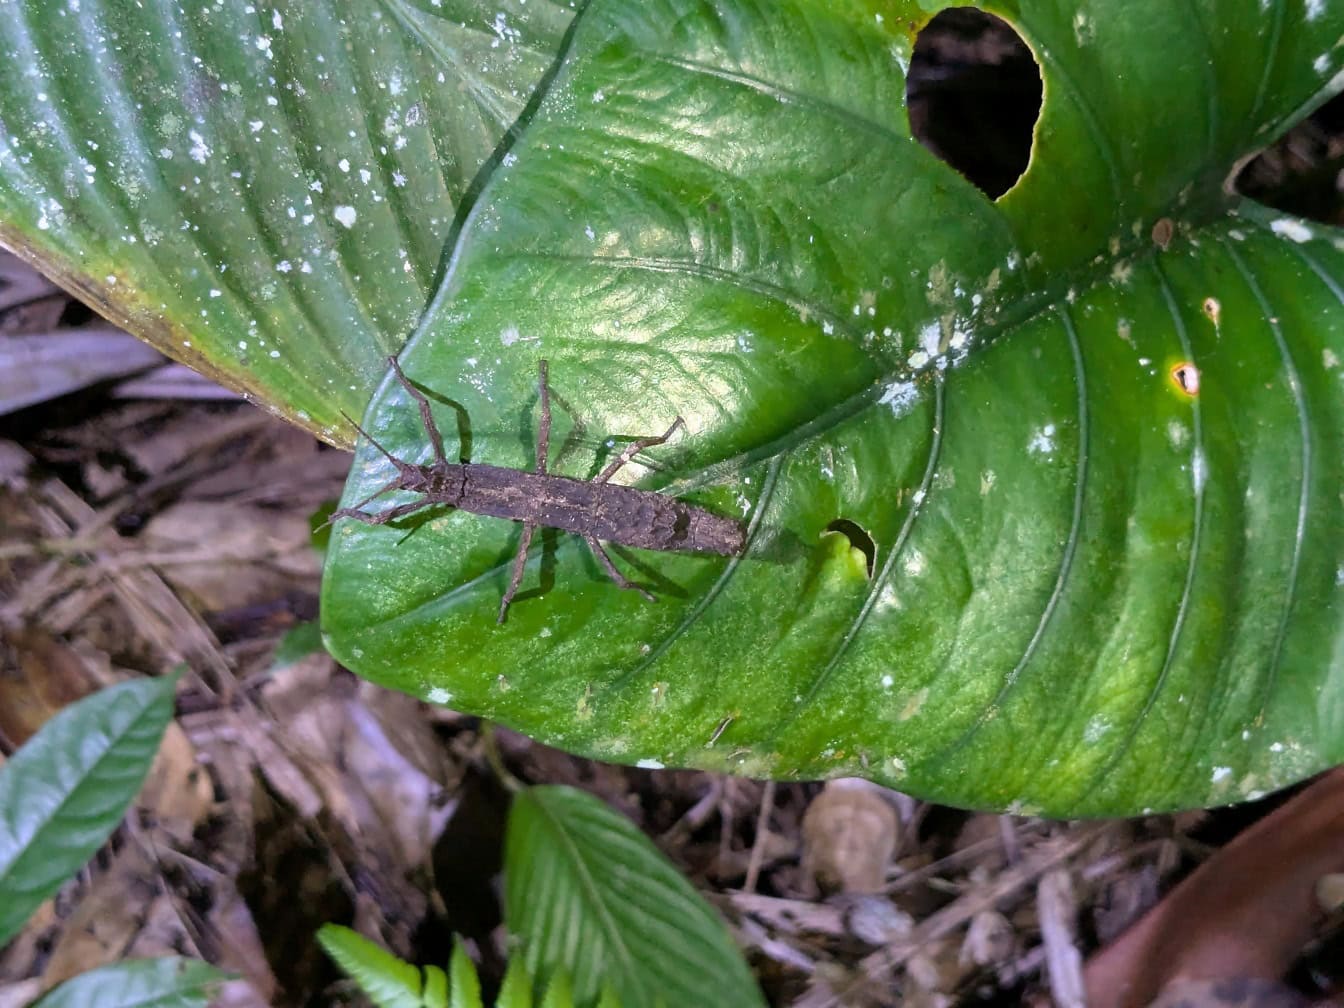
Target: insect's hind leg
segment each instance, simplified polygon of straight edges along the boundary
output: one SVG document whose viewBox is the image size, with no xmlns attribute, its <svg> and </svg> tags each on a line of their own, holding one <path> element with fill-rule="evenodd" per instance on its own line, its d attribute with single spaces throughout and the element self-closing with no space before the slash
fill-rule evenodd
<svg viewBox="0 0 1344 1008">
<path fill-rule="evenodd" d="M 408 394 L 416 401 L 423 424 L 432 444 L 437 461 L 445 465 L 448 464 L 445 454 L 442 437 L 433 418 L 429 402 L 426 396 L 410 382 L 401 369 L 395 356 L 388 356 L 387 362 Z"/>
<path fill-rule="evenodd" d="M 501 601 L 497 620 L 497 624 L 503 624 L 506 618 L 506 614 L 521 584 L 530 542 L 537 527 L 535 523 L 525 523 L 514 559 L 510 583 Z"/>
<path fill-rule="evenodd" d="M 644 588 L 630 581 L 621 574 L 597 538 L 592 536 L 583 536 L 595 556 L 603 566 L 607 574 L 620 588 L 639 592 L 645 599 L 651 602 L 656 601 L 655 596 Z"/>
<path fill-rule="evenodd" d="M 667 430 L 661 436 L 639 439 L 631 443 L 595 478 L 594 483 L 605 483 L 633 458 L 636 453 L 644 449 L 662 444 L 668 441 L 678 429 L 685 427 L 684 420 L 679 416 Z"/>
</svg>

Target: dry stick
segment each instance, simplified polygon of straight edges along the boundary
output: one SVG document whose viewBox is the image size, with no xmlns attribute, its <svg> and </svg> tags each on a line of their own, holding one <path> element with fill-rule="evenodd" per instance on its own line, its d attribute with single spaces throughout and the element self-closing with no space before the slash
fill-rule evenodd
<svg viewBox="0 0 1344 1008">
<path fill-rule="evenodd" d="M 1055 849 L 1043 854 L 1028 857 L 1004 873 L 992 884 L 977 887 L 926 918 L 904 938 L 865 957 L 859 967 L 872 981 L 880 981 L 922 948 L 968 923 L 976 914 L 995 907 L 1000 901 L 1031 884 L 1046 871 L 1080 852 L 1113 827 L 1105 822 L 1081 829 L 1058 841 L 1046 844 Z M 795 1004 L 794 1008 L 834 1008 L 841 1004 L 842 995 L 815 990 Z"/>
<path fill-rule="evenodd" d="M 762 792 L 756 832 L 749 860 L 743 891 L 750 893 L 755 889 L 764 857 L 765 841 L 768 834 L 768 821 L 773 808 L 776 785 L 775 781 L 766 781 Z"/>
<path fill-rule="evenodd" d="M 161 653 L 171 658 L 199 656 L 226 682 L 232 682 L 231 671 L 212 633 L 183 603 L 153 568 L 127 573 L 107 568 L 105 552 L 100 549 L 91 555 L 96 569 L 104 576 L 134 624 L 143 628 Z M 72 524 L 82 533 L 99 520 L 99 515 L 60 481 L 53 479 L 45 482 L 41 490 L 68 533 Z M 184 654 L 178 651 L 184 642 Z"/>
<path fill-rule="evenodd" d="M 669 845 L 703 826 L 713 814 L 722 794 L 722 784 L 719 778 L 711 777 L 705 793 L 665 832 L 659 838 L 660 845 Z"/>
</svg>

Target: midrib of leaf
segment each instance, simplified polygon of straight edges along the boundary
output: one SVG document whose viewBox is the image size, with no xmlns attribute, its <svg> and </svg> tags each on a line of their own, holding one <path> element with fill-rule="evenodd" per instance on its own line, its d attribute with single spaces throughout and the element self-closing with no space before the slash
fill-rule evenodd
<svg viewBox="0 0 1344 1008">
<path fill-rule="evenodd" d="M 595 919 L 607 940 L 608 947 L 614 951 L 621 964 L 621 972 L 633 979 L 635 975 L 633 971 L 635 959 L 608 907 L 602 890 L 597 883 L 581 850 L 561 819 L 554 814 L 545 800 L 537 800 L 534 796 L 532 806 L 541 811 L 553 833 L 561 842 L 561 846 L 572 865 L 577 882 L 577 891 L 592 912 L 588 919 Z"/>
</svg>

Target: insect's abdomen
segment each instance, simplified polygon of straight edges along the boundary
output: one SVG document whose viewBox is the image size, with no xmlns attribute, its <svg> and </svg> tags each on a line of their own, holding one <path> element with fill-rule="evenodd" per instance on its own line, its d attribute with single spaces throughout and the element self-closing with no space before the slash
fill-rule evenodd
<svg viewBox="0 0 1344 1008">
<path fill-rule="evenodd" d="M 456 506 L 474 513 L 535 523 L 622 545 L 663 551 L 680 550 L 707 552 L 730 556 L 742 553 L 745 535 L 738 522 L 661 494 L 613 484 L 602 484 L 484 465 L 467 465 L 462 497 Z"/>
</svg>

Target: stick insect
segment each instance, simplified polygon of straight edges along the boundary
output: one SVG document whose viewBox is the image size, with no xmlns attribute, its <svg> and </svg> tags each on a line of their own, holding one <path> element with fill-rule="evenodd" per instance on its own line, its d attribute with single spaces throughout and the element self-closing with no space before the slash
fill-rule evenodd
<svg viewBox="0 0 1344 1008">
<path fill-rule="evenodd" d="M 476 514 L 519 521 L 523 526 L 508 587 L 501 601 L 497 622 L 502 624 L 520 586 L 530 543 L 537 527 L 552 527 L 577 534 L 585 541 L 612 581 L 653 601 L 653 594 L 622 576 L 601 542 L 653 550 L 706 552 L 727 556 L 740 556 L 746 541 L 739 522 L 659 493 L 609 482 L 640 450 L 663 444 L 686 425 L 680 416 L 662 435 L 634 440 L 590 482 L 548 473 L 551 415 L 547 360 L 539 361 L 540 417 L 535 453 L 535 472 L 469 462 L 449 463 L 426 396 L 406 378 L 394 356 L 387 360 L 398 380 L 417 405 L 436 460 L 426 465 L 409 463 L 395 457 L 355 421 L 350 423 L 395 466 L 399 475 L 356 505 L 334 511 L 329 522 L 345 517 L 374 525 L 382 525 L 431 505 L 444 504 Z M 394 489 L 418 493 L 421 498 L 374 514 L 361 510 L 376 498 Z"/>
</svg>

